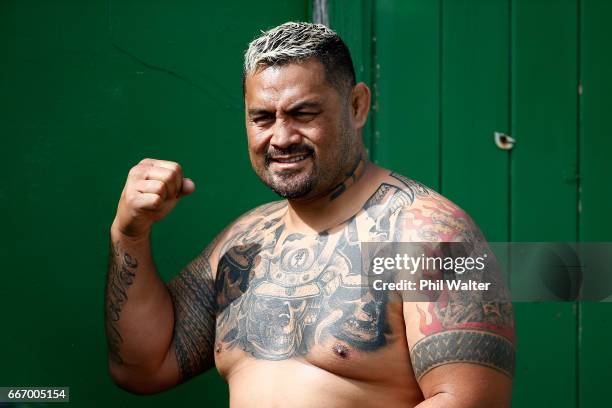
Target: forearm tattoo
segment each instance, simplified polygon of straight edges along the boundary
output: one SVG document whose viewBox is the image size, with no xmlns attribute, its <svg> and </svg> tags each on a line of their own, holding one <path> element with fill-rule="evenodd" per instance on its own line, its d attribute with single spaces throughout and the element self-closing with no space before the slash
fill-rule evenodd
<svg viewBox="0 0 612 408">
<path fill-rule="evenodd" d="M 167 286 L 173 302 L 174 312 L 174 329 L 173 342 L 182 382 L 188 379 L 213 365 L 213 357 L 215 306 L 215 299 L 212 270 L 209 262 L 210 248 L 215 245 L 214 241 L 210 246 L 175 277 L 169 282 Z"/>
<path fill-rule="evenodd" d="M 120 353 L 120 348 L 123 341 L 119 327 L 119 322 L 123 306 L 128 298 L 128 289 L 133 283 L 135 278 L 138 265 L 138 260 L 127 252 L 120 249 L 119 245 L 111 242 L 110 245 L 109 264 L 107 278 L 107 283 L 105 293 L 105 316 L 107 340 L 110 356 L 117 364 L 123 364 L 123 360 Z"/>
</svg>

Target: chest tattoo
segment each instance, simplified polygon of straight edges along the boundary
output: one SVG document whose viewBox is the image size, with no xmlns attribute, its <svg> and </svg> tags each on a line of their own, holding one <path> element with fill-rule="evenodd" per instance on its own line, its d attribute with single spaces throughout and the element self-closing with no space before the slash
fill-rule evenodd
<svg viewBox="0 0 612 408">
<path fill-rule="evenodd" d="M 360 217 L 352 217 L 342 228 L 329 232 L 308 235 L 296 233 L 287 234 L 280 217 L 275 218 L 267 214 L 239 228 L 225 246 L 218 264 L 215 286 L 217 305 L 216 337 L 225 349 L 239 348 L 260 359 L 279 360 L 307 354 L 312 347 L 334 339 L 334 352 L 345 359 L 350 351 L 344 344 L 361 351 L 373 351 L 387 344 L 390 330 L 387 320 L 387 292 L 369 290 L 361 275 L 360 241 L 388 240 L 398 237 L 394 226 L 398 221 L 401 208 L 411 203 L 411 197 L 399 188 L 383 183 L 366 203 Z"/>
</svg>

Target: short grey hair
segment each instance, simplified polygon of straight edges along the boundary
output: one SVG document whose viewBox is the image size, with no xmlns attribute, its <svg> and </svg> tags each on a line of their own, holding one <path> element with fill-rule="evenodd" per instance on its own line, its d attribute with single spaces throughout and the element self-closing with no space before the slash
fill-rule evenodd
<svg viewBox="0 0 612 408">
<path fill-rule="evenodd" d="M 312 58 L 319 60 L 324 66 L 327 80 L 341 91 L 356 84 L 353 64 L 348 48 L 336 32 L 321 24 L 301 22 L 288 22 L 261 33 L 261 35 L 250 43 L 244 55 L 243 84 L 247 76 L 257 72 L 259 68 L 303 61 Z"/>
</svg>

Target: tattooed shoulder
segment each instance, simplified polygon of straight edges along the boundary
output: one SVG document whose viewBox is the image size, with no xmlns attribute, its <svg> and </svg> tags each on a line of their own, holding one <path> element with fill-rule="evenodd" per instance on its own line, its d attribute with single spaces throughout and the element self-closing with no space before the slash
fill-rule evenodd
<svg viewBox="0 0 612 408">
<path fill-rule="evenodd" d="M 444 293 L 434 302 L 407 302 L 404 306 L 407 332 L 413 369 L 418 380 L 435 367 L 456 362 L 477 364 L 493 368 L 512 377 L 515 362 L 514 323 L 511 303 L 504 297 L 485 300 L 479 292 Z M 401 233 L 402 241 L 415 242 L 464 242 L 468 245 L 476 245 L 481 250 L 487 247 L 485 238 L 470 216 L 456 204 L 422 184 L 396 173 L 389 175 L 410 199 L 411 204 L 402 209 L 398 229 Z M 493 263 L 490 279 L 495 280 L 499 291 L 506 290 L 498 268 Z"/>
<path fill-rule="evenodd" d="M 458 241 L 477 242 L 483 242 L 484 238 L 476 225 L 467 213 L 454 203 L 427 186 L 399 174 L 391 172 L 388 177 L 409 197 L 410 205 L 403 208 L 402 219 L 403 241 L 424 242 L 454 242 Z"/>
</svg>

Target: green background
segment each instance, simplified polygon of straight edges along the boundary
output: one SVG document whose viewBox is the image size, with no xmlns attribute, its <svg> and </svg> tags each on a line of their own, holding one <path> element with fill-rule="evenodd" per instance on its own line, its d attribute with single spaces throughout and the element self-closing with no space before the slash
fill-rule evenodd
<svg viewBox="0 0 612 408">
<path fill-rule="evenodd" d="M 252 173 L 247 156 L 240 82 L 242 51 L 258 31 L 286 21 L 310 19 L 310 1 L 194 1 L 0 0 L 0 167 L 0 210 L 2 214 L 0 309 L 0 386 L 70 385 L 72 406 L 227 406 L 227 387 L 214 370 L 170 391 L 154 396 L 134 396 L 113 385 L 107 373 L 103 319 L 103 295 L 109 228 L 128 169 L 145 156 L 179 161 L 196 183 L 197 192 L 180 203 L 175 213 L 155 227 L 153 242 L 156 263 L 165 280 L 174 275 L 227 223 L 253 206 L 275 198 Z M 330 21 L 350 45 L 359 77 L 373 88 L 373 109 L 365 136 L 372 160 L 438 189 L 469 212 L 491 241 L 611 241 L 612 176 L 612 139 L 604 126 L 610 115 L 612 56 L 610 50 L 612 2 L 605 0 L 329 0 Z M 516 303 L 518 356 L 513 405 L 519 407 L 590 407 L 610 404 L 606 391 L 612 365 L 612 309 L 608 303 Z M 495 130 L 512 135 L 518 141 L 512 151 L 499 150 L 492 141 Z"/>
</svg>

